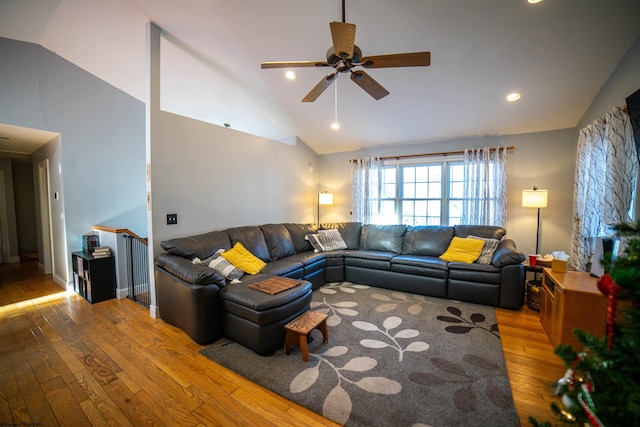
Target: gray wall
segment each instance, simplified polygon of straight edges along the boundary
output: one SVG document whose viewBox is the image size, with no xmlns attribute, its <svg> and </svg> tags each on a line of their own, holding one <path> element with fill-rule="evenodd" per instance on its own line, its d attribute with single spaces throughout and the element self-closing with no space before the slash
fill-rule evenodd
<svg viewBox="0 0 640 427">
<path fill-rule="evenodd" d="M 232 226 L 276 222 L 315 222 L 316 194 L 318 190 L 329 190 L 335 193 L 335 205 L 322 208 L 322 222 L 350 220 L 350 158 L 374 155 L 395 155 L 457 150 L 476 147 L 506 145 L 516 146 L 508 158 L 508 233 L 525 253 L 532 251 L 535 244 L 535 211 L 520 207 L 521 190 L 535 186 L 549 189 L 549 207 L 542 212 L 542 252 L 570 249 L 575 151 L 578 129 L 499 137 L 488 137 L 381 148 L 374 150 L 318 156 L 303 144 L 291 146 L 160 111 L 154 119 L 153 139 L 149 153 L 153 186 L 152 222 L 154 249 L 165 239 Z M 34 159 L 51 158 L 52 186 L 60 186 L 61 199 L 51 205 L 60 209 L 54 215 L 54 226 L 68 243 L 63 262 L 68 267 L 68 252 L 80 248 L 80 236 L 97 224 L 126 227 L 141 235 L 146 235 L 144 105 L 39 46 L 0 38 L 0 122 L 58 132 L 62 135 L 56 145 L 39 151 Z M 582 119 L 581 125 L 624 102 L 624 98 L 640 85 L 639 47 L 637 40 Z M 166 213 L 178 213 L 178 225 L 166 226 Z"/>
<path fill-rule="evenodd" d="M 53 216 L 54 251 L 58 251 L 66 245 L 66 250 L 55 255 L 54 276 L 59 281 L 70 282 L 70 252 L 81 248 L 81 235 L 91 231 L 92 225 L 101 224 L 126 227 L 141 235 L 146 235 L 145 191 L 145 133 L 144 104 L 40 46 L 4 38 L 0 38 L 0 121 L 12 125 L 51 131 L 60 133 L 59 158 L 50 164 L 51 182 L 59 182 L 60 200 L 51 200 L 52 209 L 59 206 L 59 213 Z"/>
<path fill-rule="evenodd" d="M 597 119 L 605 116 L 613 107 L 626 105 L 625 99 L 634 92 L 640 88 L 640 36 L 630 48 L 618 65 L 614 72 L 603 86 L 589 108 L 579 122 L 576 128 L 576 139 L 578 134 L 578 131 Z"/>
<path fill-rule="evenodd" d="M 536 187 L 549 189 L 548 208 L 541 210 L 541 229 L 540 252 L 547 253 L 556 250 L 570 251 L 574 162 L 576 142 L 573 137 L 573 129 L 556 131 L 508 136 L 480 138 L 399 146 L 322 156 L 320 181 L 323 187 L 333 192 L 335 205 L 326 207 L 326 212 L 323 216 L 323 221 L 343 221 L 351 219 L 350 159 L 362 157 L 419 154 L 458 151 L 467 148 L 475 148 L 503 146 L 515 146 L 514 150 L 508 152 L 507 161 L 508 191 L 507 198 L 507 225 L 508 237 L 515 240 L 520 250 L 526 253 L 535 253 L 537 210 L 521 207 L 521 190 Z"/>
<path fill-rule="evenodd" d="M 154 121 L 154 137 L 151 143 L 152 220 L 154 245 L 157 253 L 161 240 L 235 226 L 264 224 L 272 222 L 315 222 L 318 160 L 318 156 L 301 142 L 294 146 L 269 140 L 252 135 L 161 111 Z M 178 213 L 178 225 L 166 225 L 166 216 L 170 213 Z"/>
<path fill-rule="evenodd" d="M 508 236 L 514 239 L 521 250 L 527 254 L 535 251 L 536 210 L 521 207 L 521 190 L 530 188 L 534 185 L 549 190 L 548 208 L 541 209 L 541 229 L 540 252 L 545 253 L 560 250 L 570 253 L 573 224 L 573 184 L 575 180 L 575 157 L 579 130 L 597 118 L 602 117 L 613 107 L 625 104 L 625 98 L 640 87 L 640 38 L 635 42 L 621 61 L 575 128 L 548 132 L 494 137 L 481 137 L 464 140 L 422 143 L 322 156 L 320 186 L 335 193 L 335 205 L 327 208 L 322 221 L 341 221 L 350 219 L 351 199 L 349 159 L 370 156 L 385 156 L 453 151 L 486 146 L 514 146 L 515 150 L 508 155 L 508 189 L 507 224 Z"/>
</svg>

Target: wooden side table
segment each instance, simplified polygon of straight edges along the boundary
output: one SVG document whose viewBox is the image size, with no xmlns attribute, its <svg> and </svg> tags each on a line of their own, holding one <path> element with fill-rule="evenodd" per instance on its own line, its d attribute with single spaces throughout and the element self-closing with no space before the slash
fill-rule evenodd
<svg viewBox="0 0 640 427">
<path fill-rule="evenodd" d="M 597 278 L 585 272 L 568 271 L 563 273 L 554 272 L 549 268 L 543 268 L 542 290 L 540 304 L 540 318 L 542 325 L 554 347 L 560 344 L 572 344 L 579 352 L 583 348 L 572 332 L 576 327 L 588 332 L 599 338 L 606 334 L 608 300 L 597 288 Z"/>
<path fill-rule="evenodd" d="M 297 344 L 301 350 L 304 362 L 308 361 L 308 351 L 307 338 L 313 329 L 317 329 L 321 331 L 323 336 L 323 342 L 328 342 L 328 334 L 326 322 L 327 316 L 326 314 L 314 311 L 308 311 L 284 326 L 286 332 L 285 337 L 284 351 L 286 355 L 290 355 L 290 346 Z"/>
</svg>

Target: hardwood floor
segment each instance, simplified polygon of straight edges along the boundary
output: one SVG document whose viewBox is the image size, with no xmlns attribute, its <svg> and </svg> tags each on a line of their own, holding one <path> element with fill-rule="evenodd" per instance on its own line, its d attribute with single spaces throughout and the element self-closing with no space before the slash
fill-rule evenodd
<svg viewBox="0 0 640 427">
<path fill-rule="evenodd" d="M 92 305 L 75 294 L 67 294 L 47 276 L 37 270 L 35 261 L 0 265 L 0 425 L 85 426 L 117 425 L 262 426 L 336 426 L 332 422 L 244 379 L 198 354 L 201 348 L 179 329 L 150 317 L 147 309 L 129 300 L 111 300 Z M 523 426 L 528 424 L 528 415 L 547 420 L 551 418 L 549 407 L 553 391 L 551 387 L 564 373 L 565 369 L 556 356 L 538 320 L 538 313 L 525 307 L 519 311 L 496 309 L 506 362 L 516 407 Z"/>
</svg>

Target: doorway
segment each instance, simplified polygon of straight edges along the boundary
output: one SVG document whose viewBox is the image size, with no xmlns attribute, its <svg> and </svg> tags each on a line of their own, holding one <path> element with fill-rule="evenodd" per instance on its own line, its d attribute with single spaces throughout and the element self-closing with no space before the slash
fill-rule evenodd
<svg viewBox="0 0 640 427">
<path fill-rule="evenodd" d="M 8 226 L 8 219 L 6 207 L 7 205 L 5 188 L 5 184 L 4 171 L 0 170 L 0 264 L 4 264 L 8 261 L 9 253 Z"/>
<path fill-rule="evenodd" d="M 38 193 L 40 208 L 42 255 L 43 270 L 45 274 L 51 274 L 53 263 L 53 252 L 51 234 L 52 225 L 51 222 L 50 195 L 49 168 L 49 158 L 38 162 Z"/>
</svg>

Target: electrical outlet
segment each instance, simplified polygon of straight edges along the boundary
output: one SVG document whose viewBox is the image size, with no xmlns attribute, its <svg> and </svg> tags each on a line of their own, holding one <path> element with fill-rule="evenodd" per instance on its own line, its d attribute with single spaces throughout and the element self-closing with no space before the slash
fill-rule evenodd
<svg viewBox="0 0 640 427">
<path fill-rule="evenodd" d="M 177 214 L 167 214 L 167 223 L 168 225 L 172 225 L 177 224 Z"/>
</svg>

